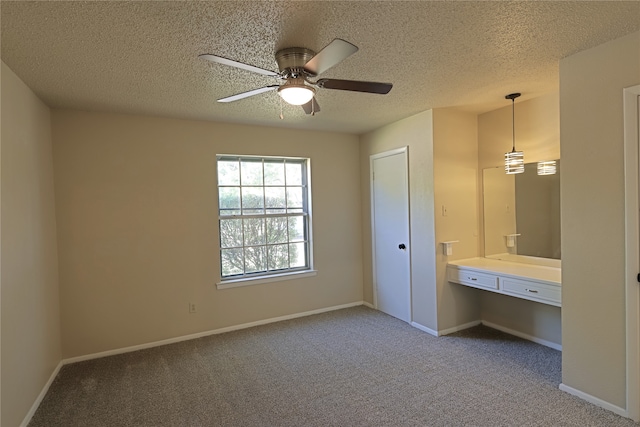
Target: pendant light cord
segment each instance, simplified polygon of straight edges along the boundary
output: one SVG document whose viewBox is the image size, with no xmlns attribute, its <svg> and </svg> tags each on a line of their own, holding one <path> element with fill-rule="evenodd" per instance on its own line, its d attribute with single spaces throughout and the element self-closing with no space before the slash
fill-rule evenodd
<svg viewBox="0 0 640 427">
<path fill-rule="evenodd" d="M 515 105 L 514 107 L 515 102 L 515 98 L 512 98 L 512 152 L 515 152 Z"/>
<path fill-rule="evenodd" d="M 504 96 L 506 99 L 510 99 L 512 102 L 512 152 L 516 152 L 515 149 L 515 98 L 520 97 L 522 93 L 515 93 Z"/>
</svg>

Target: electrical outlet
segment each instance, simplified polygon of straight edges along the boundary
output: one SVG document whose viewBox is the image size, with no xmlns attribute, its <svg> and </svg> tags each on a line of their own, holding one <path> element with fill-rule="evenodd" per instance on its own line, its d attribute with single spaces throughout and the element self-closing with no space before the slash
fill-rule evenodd
<svg viewBox="0 0 640 427">
<path fill-rule="evenodd" d="M 191 313 L 192 314 L 197 312 L 196 304 L 191 302 L 189 304 L 189 313 Z"/>
</svg>

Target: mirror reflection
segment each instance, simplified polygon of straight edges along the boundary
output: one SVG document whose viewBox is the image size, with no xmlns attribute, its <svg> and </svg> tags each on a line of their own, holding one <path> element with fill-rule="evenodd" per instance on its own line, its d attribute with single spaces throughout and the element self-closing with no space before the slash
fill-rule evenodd
<svg viewBox="0 0 640 427">
<path fill-rule="evenodd" d="M 560 240 L 560 161 L 556 159 L 556 173 L 549 175 L 538 175 L 538 163 L 525 164 L 525 172 L 520 174 L 507 175 L 502 167 L 483 169 L 483 175 L 485 257 L 495 257 L 517 255 L 540 258 L 561 259 Z"/>
</svg>

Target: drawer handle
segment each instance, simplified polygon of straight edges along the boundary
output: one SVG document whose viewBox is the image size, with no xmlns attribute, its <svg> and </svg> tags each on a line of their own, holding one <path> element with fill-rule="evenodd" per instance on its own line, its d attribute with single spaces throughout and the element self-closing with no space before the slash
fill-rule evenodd
<svg viewBox="0 0 640 427">
<path fill-rule="evenodd" d="M 538 293 L 538 290 L 528 289 L 524 289 L 528 292 L 533 293 Z"/>
<path fill-rule="evenodd" d="M 477 281 L 477 278 L 473 277 L 468 277 L 468 279 L 473 281 Z"/>
</svg>

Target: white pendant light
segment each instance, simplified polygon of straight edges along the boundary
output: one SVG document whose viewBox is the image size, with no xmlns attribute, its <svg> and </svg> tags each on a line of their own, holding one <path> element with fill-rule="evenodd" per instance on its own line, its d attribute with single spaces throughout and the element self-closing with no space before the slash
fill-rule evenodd
<svg viewBox="0 0 640 427">
<path fill-rule="evenodd" d="M 538 162 L 537 167 L 537 174 L 540 175 L 551 175 L 556 174 L 557 170 L 556 162 L 557 161 L 554 160 L 550 161 L 544 161 Z"/>
<path fill-rule="evenodd" d="M 315 94 L 315 89 L 312 87 L 305 84 L 304 78 L 289 78 L 284 85 L 282 85 L 278 88 L 278 92 L 284 101 L 292 105 L 302 105 L 308 103 L 312 99 Z"/>
<path fill-rule="evenodd" d="M 505 170 L 506 174 L 516 174 L 524 172 L 524 156 L 522 151 L 515 151 L 515 108 L 514 104 L 517 97 L 522 95 L 519 93 L 514 93 L 505 96 L 506 99 L 512 99 L 512 151 L 505 153 Z"/>
</svg>

